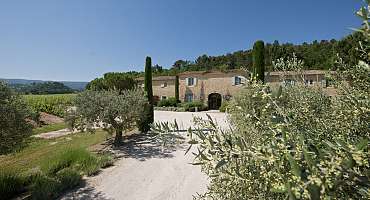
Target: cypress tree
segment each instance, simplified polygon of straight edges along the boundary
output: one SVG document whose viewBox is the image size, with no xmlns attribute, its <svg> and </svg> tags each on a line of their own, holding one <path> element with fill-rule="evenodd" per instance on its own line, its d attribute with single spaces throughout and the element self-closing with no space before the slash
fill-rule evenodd
<svg viewBox="0 0 370 200">
<path fill-rule="evenodd" d="M 177 102 L 180 102 L 179 95 L 179 76 L 176 75 L 175 84 L 175 97 Z"/>
<path fill-rule="evenodd" d="M 146 57 L 145 72 L 144 89 L 144 90 L 146 93 L 148 100 L 148 101 L 152 106 L 153 104 L 153 97 L 152 80 L 152 66 L 151 57 Z"/>
<path fill-rule="evenodd" d="M 151 59 L 150 57 L 146 57 L 145 69 L 144 90 L 146 95 L 148 99 L 148 104 L 145 106 L 143 115 L 142 116 L 138 121 L 137 123 L 138 127 L 141 132 L 147 132 L 150 130 L 150 126 L 154 121 L 154 115 L 153 98 L 152 79 L 152 68 Z"/>
<path fill-rule="evenodd" d="M 260 40 L 259 40 L 257 41 L 256 41 L 253 47 L 253 67 L 252 76 L 258 80 L 263 82 L 264 84 L 264 78 L 265 64 L 264 51 L 265 53 L 264 46 L 264 42 Z"/>
</svg>

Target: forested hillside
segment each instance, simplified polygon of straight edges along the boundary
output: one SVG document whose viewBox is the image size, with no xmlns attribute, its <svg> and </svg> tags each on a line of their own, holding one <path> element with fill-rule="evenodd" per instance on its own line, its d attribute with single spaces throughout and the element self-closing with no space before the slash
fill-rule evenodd
<svg viewBox="0 0 370 200">
<path fill-rule="evenodd" d="M 9 86 L 15 90 L 17 92 L 23 94 L 63 94 L 72 93 L 75 91 L 70 88 L 59 82 L 53 82 L 49 81 L 51 82 L 45 82 L 26 84 L 10 84 Z"/>
<path fill-rule="evenodd" d="M 304 61 L 306 69 L 328 69 L 334 67 L 337 58 L 337 54 L 342 58 L 344 62 L 351 64 L 357 64 L 360 54 L 356 49 L 358 48 L 359 41 L 363 40 L 363 35 L 359 33 L 355 33 L 340 40 L 324 40 L 318 41 L 316 40 L 310 43 L 305 43 L 297 45 L 289 43 L 280 44 L 278 41 L 272 43 L 267 43 L 265 47 L 265 61 L 268 71 L 273 70 L 271 66 L 273 61 L 279 58 L 285 58 L 295 53 L 298 58 Z M 226 54 L 227 55 L 215 56 L 201 55 L 194 61 L 180 60 L 176 61 L 170 69 L 165 69 L 161 66 L 157 65 L 153 66 L 153 73 L 157 75 L 172 75 L 176 72 L 189 71 L 210 70 L 215 69 L 223 70 L 236 69 L 243 67 L 249 69 L 252 65 L 252 50 L 248 49 Z"/>
</svg>

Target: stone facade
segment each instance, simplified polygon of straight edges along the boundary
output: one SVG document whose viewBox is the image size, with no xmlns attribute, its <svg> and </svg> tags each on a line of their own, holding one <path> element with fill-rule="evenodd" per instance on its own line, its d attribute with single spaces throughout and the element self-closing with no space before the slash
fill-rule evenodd
<svg viewBox="0 0 370 200">
<path fill-rule="evenodd" d="M 198 71 L 184 72 L 179 74 L 179 95 L 181 102 L 201 101 L 208 105 L 208 106 L 216 108 L 220 106 L 221 101 L 227 100 L 238 92 L 243 85 L 245 85 L 250 76 L 249 72 L 242 70 L 231 70 L 226 72 L 216 71 Z M 316 70 L 306 70 L 301 73 L 293 72 L 265 72 L 265 82 L 273 88 L 279 87 L 280 85 L 285 86 L 291 84 L 295 84 L 299 82 L 303 83 L 309 86 L 318 86 L 323 88 L 330 95 L 335 95 L 335 90 L 331 87 L 327 87 L 328 85 L 326 81 L 325 76 L 328 71 Z M 153 78 L 153 94 L 156 100 L 165 99 L 175 96 L 175 76 L 158 76 Z M 144 79 L 139 77 L 138 82 L 143 85 Z"/>
<path fill-rule="evenodd" d="M 161 100 L 162 99 L 166 99 L 170 97 L 174 97 L 175 95 L 175 76 L 158 76 L 152 78 L 152 83 L 154 100 L 157 101 Z M 144 87 L 144 79 L 145 78 L 141 77 L 137 79 L 139 86 Z"/>
<path fill-rule="evenodd" d="M 239 91 L 241 86 L 245 84 L 246 80 L 249 76 L 249 73 L 242 70 L 234 70 L 225 72 L 216 71 L 212 71 L 208 72 L 204 71 L 194 72 L 185 72 L 179 74 L 179 90 L 180 100 L 183 102 L 198 100 L 202 101 L 207 102 L 210 94 L 216 93 L 221 95 L 222 99 L 227 99 L 234 95 Z M 190 80 L 190 85 L 189 83 L 189 79 L 193 79 L 193 81 Z M 236 78 L 239 78 L 239 80 L 235 81 Z"/>
<path fill-rule="evenodd" d="M 267 72 L 265 74 L 265 82 L 268 83 L 273 86 L 283 85 L 290 84 L 294 84 L 297 82 L 303 82 L 307 85 L 311 86 L 315 86 L 326 87 L 326 80 L 325 75 L 328 71 L 318 70 L 306 70 L 301 73 L 291 71 L 281 72 L 283 71 Z"/>
</svg>

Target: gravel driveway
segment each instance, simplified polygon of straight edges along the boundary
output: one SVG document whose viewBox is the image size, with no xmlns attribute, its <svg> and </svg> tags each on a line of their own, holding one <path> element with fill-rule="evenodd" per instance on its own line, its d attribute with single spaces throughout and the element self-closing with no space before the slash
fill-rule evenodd
<svg viewBox="0 0 370 200">
<path fill-rule="evenodd" d="M 170 149 L 162 149 L 160 145 L 154 142 L 150 136 L 141 135 L 134 138 L 129 138 L 124 146 L 119 150 L 122 154 L 123 158 L 117 161 L 114 166 L 103 170 L 99 175 L 87 179 L 85 186 L 64 196 L 60 199 L 100 199 L 145 200 L 188 200 L 198 193 L 204 193 L 207 188 L 207 176 L 200 171 L 200 166 L 194 166 L 189 164 L 193 158 L 192 154 L 184 155 L 186 149 L 186 145 Z M 206 113 L 187 113 L 177 112 L 155 111 L 155 120 L 158 122 L 170 121 L 171 123 L 175 118 L 181 128 L 186 128 L 192 125 L 191 121 L 194 115 L 206 118 Z M 210 112 L 209 115 L 222 125 L 227 125 L 225 114 L 217 112 Z"/>
</svg>

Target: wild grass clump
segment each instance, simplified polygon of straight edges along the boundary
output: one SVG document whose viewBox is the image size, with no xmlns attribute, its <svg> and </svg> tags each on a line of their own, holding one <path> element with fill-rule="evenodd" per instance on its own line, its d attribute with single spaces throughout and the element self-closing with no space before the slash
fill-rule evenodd
<svg viewBox="0 0 370 200">
<path fill-rule="evenodd" d="M 99 172 L 100 168 L 104 168 L 113 165 L 113 160 L 111 156 L 107 154 L 102 155 L 94 154 L 83 148 L 71 148 L 58 154 L 50 159 L 46 159 L 40 164 L 40 168 L 21 173 L 7 170 L 0 170 L 0 197 L 3 198 L 8 199 L 25 192 L 29 193 L 32 199 L 42 200 L 55 199 L 63 192 L 69 189 L 71 189 L 80 184 L 83 175 L 91 176 Z"/>
<path fill-rule="evenodd" d="M 25 178 L 13 171 L 8 171 L 0 170 L 0 197 L 6 199 L 11 198 L 13 195 L 18 194 L 24 191 L 25 189 Z"/>
<path fill-rule="evenodd" d="M 29 177 L 30 186 L 29 184 L 29 190 L 28 190 L 31 194 L 32 199 L 37 199 L 41 200 L 54 199 L 58 196 L 62 189 L 61 190 L 62 185 L 60 181 L 58 181 L 56 177 L 52 177 L 48 176 L 47 175 L 42 173 L 39 173 Z"/>
<path fill-rule="evenodd" d="M 111 165 L 113 161 L 111 157 L 107 155 L 98 156 L 91 153 L 88 150 L 80 148 L 82 149 L 69 149 L 45 163 L 44 166 L 45 171 L 49 174 L 55 174 L 62 170 L 66 168 L 71 168 L 79 171 L 83 174 L 89 176 L 96 174 L 100 168 L 105 167 Z"/>
<path fill-rule="evenodd" d="M 227 108 L 229 104 L 229 102 L 227 101 L 223 101 L 219 109 L 220 112 L 226 112 Z"/>
</svg>

